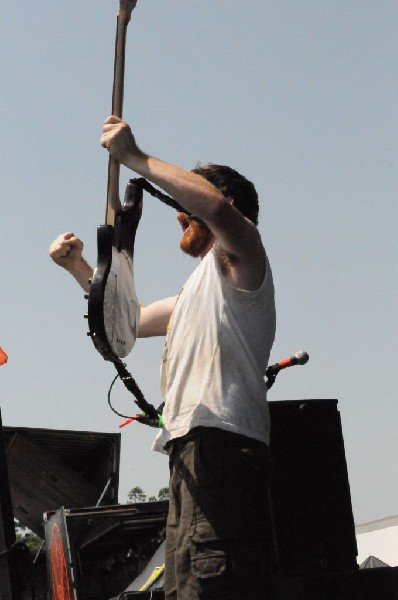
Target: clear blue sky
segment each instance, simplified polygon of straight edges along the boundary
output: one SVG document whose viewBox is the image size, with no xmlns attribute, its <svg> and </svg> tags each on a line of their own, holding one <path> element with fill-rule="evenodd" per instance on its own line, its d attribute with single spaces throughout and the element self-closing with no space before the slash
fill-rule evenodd
<svg viewBox="0 0 398 600">
<path fill-rule="evenodd" d="M 190 169 L 198 161 L 222 162 L 239 169 L 256 184 L 261 200 L 260 230 L 273 267 L 277 294 L 277 335 L 271 363 L 304 348 L 311 356 L 309 364 L 282 373 L 268 399 L 338 398 L 342 420 L 355 519 L 357 523 L 398 514 L 396 361 L 397 317 L 397 51 L 398 5 L 395 1 L 251 0 L 138 0 L 128 31 L 124 117 L 132 124 L 139 144 L 145 151 Z M 105 363 L 86 336 L 86 301 L 74 281 L 47 258 L 48 245 L 59 233 L 73 229 L 84 241 L 87 260 L 96 262 L 96 228 L 104 219 L 108 155 L 98 144 L 103 120 L 110 112 L 117 1 L 3 0 L 0 7 L 1 34 L 1 280 L 0 345 L 9 353 L 9 363 L 0 369 L 0 400 L 4 425 L 117 432 L 120 419 L 108 410 L 106 393 L 113 376 L 113 366 Z M 147 196 L 136 245 L 136 283 L 142 303 L 178 292 L 196 262 L 178 251 L 179 228 L 173 211 Z M 168 483 L 167 458 L 150 452 L 154 430 L 130 424 L 122 433 L 120 501 L 125 501 L 128 490 L 137 484 L 152 495 Z M 162 340 L 141 340 L 130 355 L 127 363 L 150 402 L 160 403 L 158 376 Z M 128 393 L 118 387 L 113 400 L 121 412 L 134 410 Z M 122 169 L 122 188 L 131 174 Z"/>
</svg>

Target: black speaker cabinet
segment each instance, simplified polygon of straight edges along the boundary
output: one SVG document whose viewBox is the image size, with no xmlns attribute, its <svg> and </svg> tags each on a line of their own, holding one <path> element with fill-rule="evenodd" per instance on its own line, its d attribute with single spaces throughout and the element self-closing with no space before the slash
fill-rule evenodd
<svg viewBox="0 0 398 600">
<path fill-rule="evenodd" d="M 350 572 L 327 574 L 315 576 L 280 578 L 277 583 L 277 589 L 276 600 L 398 600 L 398 568 L 369 568 Z"/>
<path fill-rule="evenodd" d="M 303 400 L 299 401 L 270 401 L 271 423 L 271 436 L 270 449 L 274 467 L 271 492 L 271 507 L 273 522 L 277 573 L 283 576 L 357 570 L 357 548 L 340 415 L 337 409 L 337 400 Z"/>
<path fill-rule="evenodd" d="M 398 568 L 371 568 L 369 569 L 364 569 L 359 572 L 360 578 L 361 600 L 398 600 Z"/>
</svg>

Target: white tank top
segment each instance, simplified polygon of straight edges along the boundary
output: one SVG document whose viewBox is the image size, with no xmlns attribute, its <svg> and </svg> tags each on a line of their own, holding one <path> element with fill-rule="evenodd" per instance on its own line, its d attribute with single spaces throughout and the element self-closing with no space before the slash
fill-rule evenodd
<svg viewBox="0 0 398 600">
<path fill-rule="evenodd" d="M 161 387 L 165 405 L 163 415 L 163 427 L 154 442 L 152 449 L 163 452 L 167 441 L 187 434 L 192 428 L 200 426 L 220 428 L 269 443 L 270 424 L 264 377 L 275 334 L 275 316 L 274 289 L 271 270 L 267 258 L 265 279 L 256 291 L 246 291 L 234 288 L 222 274 L 214 246 L 188 279 L 178 299 L 170 321 L 161 364 Z"/>
</svg>

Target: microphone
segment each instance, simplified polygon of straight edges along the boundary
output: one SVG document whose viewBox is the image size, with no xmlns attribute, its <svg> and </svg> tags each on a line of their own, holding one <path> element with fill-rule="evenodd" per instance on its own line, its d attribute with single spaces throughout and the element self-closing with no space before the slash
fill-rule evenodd
<svg viewBox="0 0 398 600">
<path fill-rule="evenodd" d="M 303 365 L 307 363 L 309 359 L 308 353 L 304 351 L 298 351 L 297 353 L 290 357 L 282 360 L 275 364 L 267 367 L 266 372 L 266 377 L 274 376 L 281 370 L 298 364 Z"/>
</svg>

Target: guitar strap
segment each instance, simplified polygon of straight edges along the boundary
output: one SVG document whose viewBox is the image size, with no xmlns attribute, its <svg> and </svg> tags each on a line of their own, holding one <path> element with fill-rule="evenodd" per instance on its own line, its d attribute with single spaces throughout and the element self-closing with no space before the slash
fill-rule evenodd
<svg viewBox="0 0 398 600">
<path fill-rule="evenodd" d="M 167 205 L 173 208 L 179 212 L 183 212 L 188 215 L 190 220 L 194 220 L 198 222 L 204 227 L 208 228 L 204 221 L 195 215 L 187 211 L 173 199 L 162 192 L 158 189 L 154 187 L 144 178 L 137 178 L 139 179 L 130 180 L 130 182 L 134 182 L 141 186 L 142 188 L 153 196 L 160 200 Z"/>
<path fill-rule="evenodd" d="M 144 178 L 138 178 L 130 181 L 134 181 L 136 184 L 141 186 L 142 188 L 153 196 L 162 201 L 162 202 L 180 212 L 186 212 L 185 209 L 174 200 L 153 186 Z"/>
</svg>

